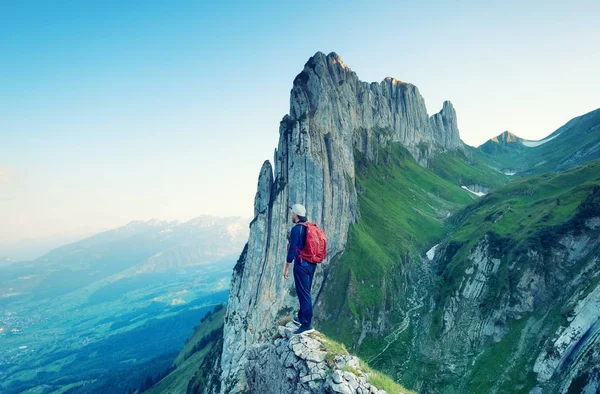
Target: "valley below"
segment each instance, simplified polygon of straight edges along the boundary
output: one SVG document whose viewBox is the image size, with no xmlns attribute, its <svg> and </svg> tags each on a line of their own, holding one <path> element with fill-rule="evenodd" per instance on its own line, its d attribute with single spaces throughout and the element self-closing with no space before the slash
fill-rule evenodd
<svg viewBox="0 0 600 394">
<path fill-rule="evenodd" d="M 7 393 L 92 392 L 132 392 L 148 386 L 170 368 L 180 349 L 204 316 L 218 306 L 227 302 L 231 272 L 237 257 L 235 253 L 237 238 L 229 236 L 226 230 L 217 236 L 218 243 L 207 243 L 206 236 L 193 232 L 177 237 L 177 225 L 137 225 L 134 234 L 144 233 L 136 240 L 126 235 L 124 244 L 115 243 L 115 238 L 94 242 L 86 240 L 65 247 L 30 263 L 13 263 L 0 267 L 0 276 L 5 280 L 0 298 L 0 390 Z M 130 255 L 153 234 L 159 234 L 160 242 L 148 250 L 148 256 Z M 109 272 L 105 266 L 95 264 L 93 257 L 101 248 L 103 259 L 111 260 L 112 253 L 121 262 Z M 85 285 L 69 287 L 73 283 L 63 282 L 70 277 Z M 213 231 L 220 232 L 216 223 L 205 224 Z M 72 264 L 80 259 L 87 262 L 89 269 L 85 269 L 86 264 Z M 165 235 L 175 239 L 165 239 Z"/>
</svg>

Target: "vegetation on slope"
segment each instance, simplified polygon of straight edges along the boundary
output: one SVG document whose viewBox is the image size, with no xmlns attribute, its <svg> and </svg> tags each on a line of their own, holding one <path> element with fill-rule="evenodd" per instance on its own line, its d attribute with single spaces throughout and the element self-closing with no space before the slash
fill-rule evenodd
<svg viewBox="0 0 600 394">
<path fill-rule="evenodd" d="M 356 185 L 359 201 L 360 218 L 358 224 L 350 226 L 348 248 L 337 261 L 332 261 L 328 281 L 322 295 L 323 308 L 329 312 L 329 318 L 319 322 L 319 327 L 328 335 L 344 343 L 366 359 L 371 359 L 387 347 L 389 342 L 380 335 L 369 335 L 357 342 L 363 326 L 371 326 L 373 331 L 386 332 L 389 328 L 378 329 L 378 325 L 387 324 L 396 327 L 402 324 L 404 315 L 400 309 L 406 305 L 408 285 L 422 278 L 409 276 L 409 265 L 421 265 L 421 253 L 443 238 L 447 231 L 444 219 L 478 197 L 419 165 L 405 148 L 398 144 L 388 144 L 385 148 L 379 147 L 377 164 L 372 162 L 359 152 L 355 151 Z M 376 361 L 387 373 L 395 371 L 392 364 L 400 362 L 402 356 L 392 347 Z"/>
<path fill-rule="evenodd" d="M 588 219 L 600 216 L 600 161 L 593 161 L 560 174 L 548 173 L 532 177 L 518 179 L 486 196 L 468 207 L 453 219 L 457 228 L 451 234 L 447 242 L 451 250 L 440 262 L 434 296 L 438 300 L 435 311 L 440 312 L 448 299 L 461 285 L 470 262 L 467 257 L 483 237 L 488 237 L 491 251 L 500 261 L 498 272 L 488 280 L 489 291 L 480 302 L 479 308 L 483 311 L 499 311 L 518 302 L 519 292 L 517 287 L 523 274 L 528 270 L 536 272 L 545 281 L 545 290 L 539 294 L 534 311 L 508 320 L 508 333 L 498 342 L 489 342 L 482 353 L 475 358 L 472 369 L 462 383 L 467 392 L 487 392 L 492 390 L 526 392 L 537 384 L 532 368 L 536 358 L 546 341 L 560 325 L 566 324 L 570 309 L 565 302 L 573 293 L 584 295 L 596 286 L 600 278 L 581 277 L 579 287 L 565 292 L 568 281 L 579 275 L 587 260 L 583 259 L 576 262 L 553 261 L 551 254 L 553 248 L 561 247 L 557 240 L 568 234 L 576 235 L 589 230 L 584 224 Z M 443 331 L 441 316 L 431 326 L 431 334 L 437 336 Z M 531 249 L 540 254 L 541 260 L 531 258 L 528 253 Z M 600 250 L 594 250 L 591 255 L 598 254 Z"/>
<path fill-rule="evenodd" d="M 193 333 L 187 340 L 185 345 L 176 358 L 173 364 L 174 370 L 155 384 L 146 393 L 154 394 L 171 393 L 185 393 L 190 381 L 218 339 L 222 334 L 225 311 L 224 305 L 220 305 L 215 308 L 213 312 L 206 315 L 195 328 Z"/>
<path fill-rule="evenodd" d="M 466 255 L 485 233 L 491 236 L 502 249 L 499 253 L 510 259 L 530 246 L 549 247 L 556 236 L 572 230 L 581 229 L 584 220 L 597 212 L 600 183 L 600 161 L 593 161 L 563 173 L 547 173 L 536 176 L 518 179 L 499 189 L 483 197 L 455 217 L 453 221 L 457 227 L 448 240 L 460 246 L 451 262 L 443 269 L 444 281 L 449 284 L 456 283 L 461 274 Z"/>
<path fill-rule="evenodd" d="M 360 359 L 359 370 L 367 375 L 368 382 L 379 389 L 383 389 L 389 394 L 413 394 L 416 392 L 408 390 L 383 373 L 372 368 L 363 360 Z M 325 361 L 332 367 L 334 358 L 338 355 L 350 355 L 345 345 L 329 338 L 323 334 L 317 331 L 314 332 L 307 335 L 312 335 L 317 336 L 323 340 L 324 350 L 327 351 Z M 347 365 L 344 369 L 358 376 L 359 374 L 358 370 Z"/>
<path fill-rule="evenodd" d="M 548 173 L 532 177 L 512 179 L 490 166 L 494 164 L 483 152 L 472 149 L 459 153 L 445 153 L 432 160 L 430 170 L 420 167 L 401 145 L 390 144 L 387 148 L 379 147 L 376 162 L 372 162 L 359 152 L 355 152 L 356 185 L 359 201 L 359 222 L 349 228 L 349 241 L 346 251 L 331 262 L 326 283 L 320 299 L 321 319 L 317 324 L 327 335 L 343 343 L 366 360 L 391 376 L 402 373 L 402 381 L 413 387 L 412 383 L 432 379 L 425 385 L 435 385 L 437 367 L 414 353 L 415 321 L 428 320 L 434 339 L 442 330 L 441 313 L 429 315 L 423 304 L 432 296 L 437 305 L 435 312 L 440 312 L 448 295 L 455 291 L 464 273 L 467 256 L 476 242 L 487 235 L 493 244 L 494 253 L 502 257 L 502 267 L 491 283 L 495 291 L 483 301 L 482 308 L 495 308 L 500 297 L 513 289 L 519 278 L 508 272 L 507 263 L 512 258 L 523 258 L 522 254 L 529 246 L 546 246 L 560 235 L 582 226 L 583 221 L 596 211 L 600 178 L 600 165 L 597 160 L 560 174 Z M 500 342 L 486 347 L 460 389 L 475 392 L 511 387 L 531 387 L 533 375 L 531 369 L 533 350 L 524 345 L 543 346 L 533 336 L 529 321 L 509 321 L 509 333 Z M 544 311 L 530 316 L 544 333 L 552 332 L 564 319 L 564 311 L 548 306 Z M 431 273 L 424 272 L 423 252 L 443 240 L 449 254 Z M 471 184 L 487 187 L 493 191 L 479 199 L 459 186 Z M 508 366 L 502 383 L 491 382 L 494 370 L 502 360 Z M 415 369 L 405 364 L 410 357 L 410 363 L 421 364 Z M 421 374 L 425 370 L 431 370 L 430 374 Z"/>
<path fill-rule="evenodd" d="M 487 161 L 502 169 L 518 170 L 516 176 L 539 174 L 551 171 L 563 171 L 592 160 L 600 158 L 600 108 L 573 119 L 545 138 L 547 142 L 534 147 L 523 146 L 519 149 L 500 149 L 492 154 L 487 154 L 483 151 L 491 152 L 483 146 L 496 143 L 490 140 L 478 148 L 483 155 L 487 157 Z"/>
<path fill-rule="evenodd" d="M 488 189 L 495 189 L 505 184 L 510 181 L 510 177 L 506 175 L 497 169 L 493 168 L 493 164 L 488 155 L 475 148 L 467 146 L 465 151 L 446 152 L 438 155 L 432 159 L 429 167 L 435 173 L 441 177 L 459 186 L 479 185 Z"/>
</svg>

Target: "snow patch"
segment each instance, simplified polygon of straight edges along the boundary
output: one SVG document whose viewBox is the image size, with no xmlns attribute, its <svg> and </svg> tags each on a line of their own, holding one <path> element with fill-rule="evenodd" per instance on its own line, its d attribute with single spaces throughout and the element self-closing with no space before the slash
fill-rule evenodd
<svg viewBox="0 0 600 394">
<path fill-rule="evenodd" d="M 460 187 L 478 196 L 480 196 L 480 197 L 485 195 L 486 193 L 481 192 L 477 192 L 470 189 L 466 186 L 465 187 L 464 185 Z"/>
<path fill-rule="evenodd" d="M 440 244 L 436 244 L 428 251 L 426 253 L 427 258 L 431 261 L 432 261 L 435 255 L 435 252 L 439 245 Z"/>
<path fill-rule="evenodd" d="M 546 143 L 547 142 L 548 142 L 559 136 L 560 134 L 557 135 L 543 140 L 537 141 L 523 141 L 522 144 L 528 147 L 536 147 Z"/>
<path fill-rule="evenodd" d="M 514 171 L 505 171 L 507 172 L 502 172 L 506 175 L 511 176 L 516 174 L 518 172 Z"/>
</svg>

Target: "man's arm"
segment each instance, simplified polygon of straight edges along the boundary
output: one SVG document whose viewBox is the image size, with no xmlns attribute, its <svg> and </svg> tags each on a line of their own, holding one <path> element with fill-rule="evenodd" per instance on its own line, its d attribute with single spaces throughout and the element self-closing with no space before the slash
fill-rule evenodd
<svg viewBox="0 0 600 394">
<path fill-rule="evenodd" d="M 290 240 L 288 248 L 287 259 L 286 258 L 287 263 L 292 263 L 296 254 L 296 250 L 298 243 L 300 232 L 300 226 L 294 226 L 291 231 Z"/>
<path fill-rule="evenodd" d="M 289 275 L 289 265 L 290 267 L 291 263 L 284 262 L 284 278 L 287 279 L 288 279 Z"/>
<path fill-rule="evenodd" d="M 293 261 L 295 256 L 299 233 L 297 226 L 294 226 L 291 231 L 286 261 L 284 264 L 284 278 L 288 280 L 289 274 L 289 267 Z"/>
</svg>

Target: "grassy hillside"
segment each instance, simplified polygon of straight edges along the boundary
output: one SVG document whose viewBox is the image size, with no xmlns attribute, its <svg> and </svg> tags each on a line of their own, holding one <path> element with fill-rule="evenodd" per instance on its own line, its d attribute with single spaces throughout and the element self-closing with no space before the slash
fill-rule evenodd
<svg viewBox="0 0 600 394">
<path fill-rule="evenodd" d="M 459 186 L 479 185 L 488 189 L 494 189 L 506 184 L 511 178 L 498 169 L 494 168 L 494 163 L 489 156 L 477 149 L 466 145 L 465 151 L 446 152 L 436 156 L 431 160 L 430 169 L 439 176 Z"/>
<path fill-rule="evenodd" d="M 459 285 L 466 266 L 469 262 L 466 257 L 485 235 L 499 248 L 498 253 L 502 258 L 503 264 L 498 276 L 497 297 L 501 296 L 503 291 L 511 291 L 510 285 L 518 282 L 519 271 L 510 272 L 506 266 L 511 261 L 515 260 L 529 248 L 549 250 L 557 238 L 569 232 L 579 231 L 583 228 L 585 220 L 594 216 L 600 216 L 600 161 L 594 161 L 560 174 L 548 173 L 532 177 L 518 179 L 467 207 L 452 220 L 457 227 L 449 237 L 447 243 L 453 245 L 453 254 L 445 266 L 438 268 L 442 275 L 446 296 L 453 293 Z M 549 270 L 554 267 L 544 267 Z"/>
<path fill-rule="evenodd" d="M 174 362 L 175 369 L 145 392 L 150 394 L 185 393 L 188 385 L 194 374 L 214 345 L 217 336 L 222 335 L 222 331 L 225 312 L 225 308 L 221 306 L 215 308 L 215 312 L 206 316 L 196 327 L 193 334 L 187 340 L 185 345 L 176 358 Z"/>
<path fill-rule="evenodd" d="M 421 264 L 421 257 L 424 251 L 441 240 L 448 230 L 444 220 L 450 215 L 478 198 L 455 183 L 444 179 L 416 163 L 410 154 L 400 144 L 391 144 L 386 148 L 379 148 L 377 164 L 371 162 L 359 152 L 355 151 L 356 169 L 356 187 L 358 192 L 360 216 L 359 223 L 350 227 L 348 247 L 343 255 L 336 261 L 332 262 L 320 303 L 326 312 L 317 325 L 324 333 L 340 341 L 367 360 L 372 359 L 385 348 L 389 350 L 382 356 L 373 361 L 386 372 L 393 372 L 392 363 L 401 361 L 402 356 L 389 347 L 390 339 L 385 337 L 393 328 L 399 332 L 405 323 L 405 312 L 409 309 L 407 289 L 422 279 L 409 273 L 416 271 L 409 266 Z M 371 327 L 371 331 L 380 331 L 381 335 L 368 335 L 359 341 L 363 327 Z"/>
<path fill-rule="evenodd" d="M 538 146 L 532 147 L 523 146 L 520 142 L 514 143 L 521 146 L 517 149 L 503 149 L 491 150 L 488 146 L 496 144 L 491 139 L 478 149 L 487 157 L 487 159 L 500 169 L 509 169 L 518 171 L 516 176 L 539 174 L 551 171 L 564 171 L 589 161 L 600 159 L 600 108 L 584 115 L 574 118 L 545 138 L 546 142 Z M 494 154 L 487 154 L 483 152 L 492 152 Z"/>
<path fill-rule="evenodd" d="M 492 168 L 484 153 L 474 149 L 459 153 L 445 153 L 434 159 L 429 170 L 419 166 L 402 146 L 392 144 L 379 149 L 376 164 L 355 151 L 356 187 L 359 200 L 359 222 L 349 228 L 349 241 L 346 251 L 331 262 L 325 285 L 320 297 L 317 327 L 330 337 L 341 342 L 372 365 L 391 376 L 400 377 L 405 386 L 417 389 L 439 387 L 440 382 L 461 392 L 483 392 L 511 387 L 533 387 L 531 367 L 536 348 L 543 345 L 534 335 L 542 332 L 547 337 L 564 319 L 562 311 L 550 303 L 529 316 L 532 320 L 507 320 L 507 333 L 500 342 L 487 344 L 461 380 L 457 374 L 439 375 L 440 361 L 419 355 L 426 345 L 435 354 L 443 324 L 441 313 L 448 297 L 460 287 L 469 261 L 467 257 L 477 242 L 487 235 L 502 263 L 497 275 L 490 279 L 493 291 L 486 295 L 478 308 L 491 313 L 514 289 L 524 271 L 509 271 L 509 261 L 527 261 L 526 250 L 533 247 L 541 253 L 562 234 L 578 229 L 586 218 L 600 214 L 600 161 L 593 161 L 565 172 L 511 178 Z M 535 268 L 554 286 L 556 295 L 562 290 L 556 268 L 547 265 Z M 430 264 L 423 254 L 438 242 L 444 246 L 447 257 Z M 490 188 L 492 192 L 480 198 L 459 187 L 465 184 L 475 184 Z M 503 383 L 492 382 L 499 365 L 504 365 Z M 538 331 L 530 329 L 535 322 Z M 530 349 L 523 343 L 532 343 Z M 579 267 L 572 267 L 574 274 Z"/>
<path fill-rule="evenodd" d="M 486 234 L 491 235 L 502 247 L 508 260 L 528 247 L 550 247 L 549 241 L 562 233 L 581 227 L 583 219 L 600 213 L 597 209 L 600 184 L 600 161 L 594 161 L 560 174 L 548 173 L 536 176 L 516 179 L 507 185 L 485 196 L 459 213 L 452 221 L 456 228 L 449 237 L 448 242 L 453 243 L 456 253 L 449 264 L 443 270 L 445 284 L 456 284 L 462 274 L 467 255 L 473 247 Z M 450 287 L 447 292 L 451 293 L 454 289 Z"/>
<path fill-rule="evenodd" d="M 461 286 L 468 280 L 472 264 L 469 256 L 485 236 L 488 240 L 491 253 L 500 261 L 497 273 L 486 279 L 486 287 L 476 306 L 483 317 L 493 313 L 501 327 L 503 318 L 507 318 L 506 325 L 507 334 L 498 342 L 489 340 L 482 352 L 474 358 L 472 367 L 461 382 L 454 381 L 455 389 L 476 393 L 497 390 L 503 391 L 527 392 L 537 384 L 532 368 L 537 355 L 558 327 L 567 324 L 568 307 L 566 301 L 574 294 L 584 296 L 596 286 L 600 278 L 584 274 L 583 268 L 589 259 L 583 255 L 580 259 L 569 262 L 556 257 L 554 250 L 562 248 L 558 241 L 563 237 L 591 231 L 584 223 L 591 218 L 600 216 L 600 161 L 593 161 L 560 174 L 549 173 L 516 180 L 482 198 L 452 218 L 452 225 L 456 226 L 445 242 L 446 255 L 436 268 L 439 274 L 432 295 L 436 302 L 428 334 L 436 341 L 442 339 L 445 326 L 441 312 L 448 307 L 450 298 L 460 293 Z M 534 288 L 535 300 L 531 312 L 511 312 L 511 308 L 521 303 L 528 290 L 519 287 L 524 274 L 529 278 L 532 274 L 543 280 L 543 287 Z M 427 370 L 436 370 L 430 366 L 413 373 L 421 374 L 420 379 L 426 379 Z M 592 250 L 588 256 L 598 255 L 600 250 Z M 570 280 L 578 277 L 578 282 L 571 285 Z M 535 253 L 541 258 L 534 258 L 530 253 Z"/>
<path fill-rule="evenodd" d="M 383 373 L 373 369 L 365 362 L 359 359 L 359 367 L 358 369 L 348 366 L 344 367 L 345 370 L 359 376 L 358 370 L 368 375 L 367 382 L 380 389 L 384 389 L 388 394 L 416 394 L 416 392 L 408 390 Z M 323 334 L 317 331 L 306 335 L 320 338 L 323 341 L 324 349 L 327 353 L 326 356 L 326 360 L 329 364 L 337 355 L 348 355 L 350 354 L 344 345 L 327 337 Z"/>
<path fill-rule="evenodd" d="M 600 182 L 600 161 L 594 161 L 562 173 L 547 173 L 540 175 L 515 179 L 513 182 L 483 197 L 476 203 L 470 206 L 453 221 L 463 220 L 452 238 L 461 242 L 471 240 L 475 234 L 480 234 L 490 231 L 517 240 L 526 238 L 528 234 L 532 234 L 538 229 L 562 223 L 571 217 L 579 205 L 587 196 L 591 195 L 594 188 Z"/>
<path fill-rule="evenodd" d="M 540 146 L 528 149 L 528 164 L 532 167 L 527 173 L 540 173 L 555 170 L 562 171 L 588 161 L 600 158 L 600 108 L 585 115 L 575 118 L 557 130 L 547 138 L 555 137 L 554 139 Z"/>
</svg>

